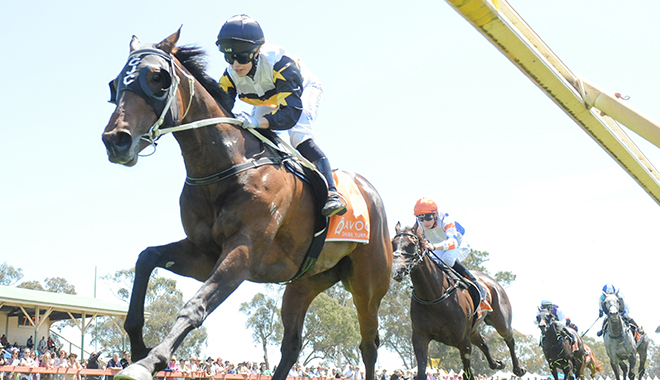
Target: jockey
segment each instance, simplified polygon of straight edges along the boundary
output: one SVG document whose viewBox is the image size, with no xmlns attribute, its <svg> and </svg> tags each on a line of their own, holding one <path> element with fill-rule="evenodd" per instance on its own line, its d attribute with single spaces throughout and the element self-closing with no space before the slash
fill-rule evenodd
<svg viewBox="0 0 660 380">
<path fill-rule="evenodd" d="M 609 312 L 605 309 L 604 302 L 607 295 L 612 294 L 616 295 L 618 300 L 620 313 L 623 320 L 626 323 L 630 326 L 636 339 L 637 339 L 636 333 L 644 334 L 643 330 L 629 315 L 629 308 L 625 301 L 622 293 L 610 283 L 604 285 L 599 300 L 599 318 L 603 317 L 603 315 Z M 606 330 L 608 323 L 608 319 L 605 318 L 602 325 L 601 330 L 597 332 L 597 336 L 602 336 Z"/>
<path fill-rule="evenodd" d="M 537 322 L 539 322 L 541 317 L 540 316 L 542 310 L 546 310 L 550 312 L 561 326 L 568 326 L 570 319 L 565 317 L 564 313 L 559 307 L 559 306 L 555 304 L 548 300 L 543 300 L 537 314 Z M 578 330 L 575 328 L 576 332 Z"/>
<path fill-rule="evenodd" d="M 314 164 L 320 173 L 324 176 L 328 186 L 328 198 L 322 210 L 323 216 L 341 215 L 346 212 L 346 205 L 337 191 L 329 161 L 325 154 L 315 143 L 312 129 L 317 117 L 323 94 L 321 83 L 304 65 L 300 59 L 291 55 L 281 47 L 265 43 L 264 34 L 259 24 L 249 16 L 241 14 L 232 17 L 221 27 L 216 44 L 229 64 L 219 82 L 220 87 L 234 100 L 236 96 L 241 100 L 254 106 L 251 113 L 242 112 L 235 117 L 242 121 L 243 128 L 259 128 L 275 130 L 278 134 L 287 132 L 291 143 L 303 156 Z"/>
<path fill-rule="evenodd" d="M 440 213 L 436 204 L 433 200 L 426 198 L 421 198 L 416 203 L 414 209 L 414 214 L 417 218 L 418 224 L 422 226 L 425 238 L 430 242 L 433 247 L 433 254 L 429 256 L 437 263 L 442 263 L 452 268 L 462 276 L 468 279 L 478 287 L 481 295 L 481 305 L 483 310 L 492 310 L 486 299 L 487 295 L 486 289 L 479 283 L 474 275 L 461 263 L 471 251 L 469 244 L 463 239 L 465 229 L 446 213 Z"/>
</svg>

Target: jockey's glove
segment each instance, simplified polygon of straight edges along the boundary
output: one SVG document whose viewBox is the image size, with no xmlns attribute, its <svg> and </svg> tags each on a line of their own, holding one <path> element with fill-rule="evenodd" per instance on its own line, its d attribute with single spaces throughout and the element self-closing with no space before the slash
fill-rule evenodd
<svg viewBox="0 0 660 380">
<path fill-rule="evenodd" d="M 241 120 L 242 122 L 242 127 L 246 129 L 249 128 L 259 128 L 259 122 L 257 118 L 243 111 L 237 115 L 236 114 L 236 119 Z"/>
</svg>

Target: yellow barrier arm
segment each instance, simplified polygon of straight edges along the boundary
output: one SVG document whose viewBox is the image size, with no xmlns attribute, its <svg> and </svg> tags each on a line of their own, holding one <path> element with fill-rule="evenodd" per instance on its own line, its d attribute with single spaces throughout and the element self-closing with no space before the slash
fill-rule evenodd
<svg viewBox="0 0 660 380">
<path fill-rule="evenodd" d="M 655 123 L 614 96 L 599 89 L 573 74 L 510 5 L 505 0 L 445 0 L 469 22 L 545 93 L 570 117 L 586 132 L 660 205 L 660 176 L 652 164 L 626 134 L 617 121 L 623 124 L 656 146 L 660 148 L 660 127 Z"/>
</svg>

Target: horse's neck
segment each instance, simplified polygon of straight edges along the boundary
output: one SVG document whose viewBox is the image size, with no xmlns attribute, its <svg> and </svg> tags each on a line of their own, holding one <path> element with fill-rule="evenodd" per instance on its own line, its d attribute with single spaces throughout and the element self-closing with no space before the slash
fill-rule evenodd
<svg viewBox="0 0 660 380">
<path fill-rule="evenodd" d="M 219 124 L 174 133 L 175 137 L 180 146 L 188 177 L 205 177 L 219 172 L 245 161 L 246 147 L 245 131 L 229 124 Z M 181 123 L 186 124 L 195 121 L 226 116 L 221 108 L 199 83 L 195 83 L 195 96 L 189 112 Z"/>
<path fill-rule="evenodd" d="M 557 324 L 556 322 L 551 322 L 546 330 L 545 337 L 546 342 L 551 345 L 557 343 L 561 340 L 560 337 Z"/>
<path fill-rule="evenodd" d="M 623 321 L 621 315 L 617 313 L 618 314 L 613 314 L 608 317 L 609 321 L 609 327 L 611 334 L 617 336 L 622 335 L 622 334 L 624 330 Z"/>
<path fill-rule="evenodd" d="M 420 298 L 427 299 L 433 299 L 441 297 L 450 286 L 448 280 L 446 273 L 442 271 L 428 256 L 411 271 L 411 279 L 414 285 L 415 292 Z"/>
</svg>

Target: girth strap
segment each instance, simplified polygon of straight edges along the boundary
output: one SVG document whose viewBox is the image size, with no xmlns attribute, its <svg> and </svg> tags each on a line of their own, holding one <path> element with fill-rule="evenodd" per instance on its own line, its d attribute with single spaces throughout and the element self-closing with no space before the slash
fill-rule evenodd
<svg viewBox="0 0 660 380">
<path fill-rule="evenodd" d="M 279 165 L 286 159 L 290 157 L 263 157 L 258 159 L 252 159 L 244 163 L 233 166 L 225 170 L 207 177 L 197 178 L 186 177 L 185 183 L 194 186 L 200 186 L 207 185 L 222 181 L 222 180 L 248 170 L 266 165 Z"/>
</svg>

